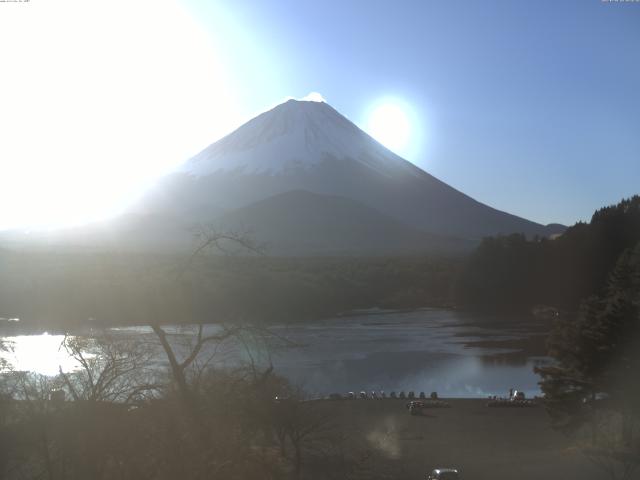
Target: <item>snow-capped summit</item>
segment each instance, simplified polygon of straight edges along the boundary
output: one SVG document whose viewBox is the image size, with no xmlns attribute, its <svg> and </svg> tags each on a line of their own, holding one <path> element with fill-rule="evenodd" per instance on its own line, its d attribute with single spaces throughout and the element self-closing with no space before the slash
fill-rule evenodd
<svg viewBox="0 0 640 480">
<path fill-rule="evenodd" d="M 354 160 L 370 168 L 389 174 L 399 169 L 406 173 L 412 170 L 415 175 L 420 171 L 408 162 L 391 152 L 326 103 L 322 101 L 307 101 L 291 99 L 256 117 L 225 137 L 208 147 L 185 164 L 182 170 L 196 176 L 204 176 L 217 172 L 237 171 L 247 174 L 277 174 L 290 173 L 299 169 L 308 169 L 327 160 Z"/>
</svg>

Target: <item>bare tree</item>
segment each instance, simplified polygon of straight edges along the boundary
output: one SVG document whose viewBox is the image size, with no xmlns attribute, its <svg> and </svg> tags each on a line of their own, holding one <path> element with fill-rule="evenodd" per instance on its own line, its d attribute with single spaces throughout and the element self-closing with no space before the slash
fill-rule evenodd
<svg viewBox="0 0 640 480">
<path fill-rule="evenodd" d="M 154 396 L 163 386 L 158 380 L 155 372 L 151 367 L 151 362 L 155 354 L 155 349 L 148 343 L 130 336 L 118 338 L 104 331 L 91 337 L 65 336 L 61 346 L 79 366 L 79 370 L 71 373 L 65 372 L 60 367 L 60 378 L 74 401 L 109 402 L 128 404 Z"/>
<path fill-rule="evenodd" d="M 128 337 L 115 338 L 105 332 L 90 338 L 66 336 L 61 346 L 77 363 L 77 370 L 70 372 L 61 371 L 56 378 L 25 372 L 14 372 L 10 379 L 14 407 L 10 417 L 15 431 L 13 452 L 9 462 L 10 478 L 26 478 L 69 479 L 125 477 L 124 472 L 138 461 L 127 446 L 135 433 L 133 423 L 137 421 L 129 407 L 150 398 L 157 398 L 162 386 L 153 373 L 149 362 L 154 351 L 142 342 Z"/>
<path fill-rule="evenodd" d="M 317 447 L 317 443 L 322 441 L 322 435 L 333 428 L 330 415 L 318 408 L 314 402 L 304 401 L 302 392 L 294 390 L 292 396 L 276 400 L 273 421 L 282 456 L 287 456 L 287 445 L 291 445 L 292 451 L 291 460 L 295 479 L 301 478 L 303 455 L 304 451 Z"/>
<path fill-rule="evenodd" d="M 242 328 L 241 326 L 223 326 L 215 333 L 204 335 L 204 326 L 201 324 L 197 326 L 197 331 L 190 346 L 184 358 L 179 359 L 175 351 L 174 347 L 169 340 L 169 335 L 165 329 L 158 325 L 151 325 L 151 327 L 158 338 L 169 363 L 172 378 L 175 383 L 181 399 L 185 407 L 190 408 L 194 408 L 195 396 L 194 387 L 189 381 L 188 371 L 195 363 L 203 348 L 208 344 L 219 344 L 231 338 L 239 332 Z"/>
<path fill-rule="evenodd" d="M 248 253 L 256 255 L 263 255 L 265 249 L 263 245 L 259 244 L 252 239 L 248 232 L 232 231 L 219 231 L 214 228 L 200 225 L 193 229 L 194 237 L 197 243 L 196 247 L 181 267 L 176 270 L 177 275 L 181 276 L 194 266 L 196 260 L 205 254 L 210 253 L 221 254 L 226 256 L 235 254 L 239 252 Z"/>
<path fill-rule="evenodd" d="M 182 400 L 188 406 L 193 406 L 193 393 L 188 381 L 187 374 L 188 369 L 193 366 L 202 350 L 208 344 L 219 344 L 234 337 L 238 337 L 241 332 L 251 328 L 245 325 L 219 323 L 214 333 L 205 334 L 203 324 L 197 325 L 197 331 L 186 352 L 182 359 L 178 359 L 174 348 L 168 339 L 168 332 L 156 323 L 151 323 L 151 327 L 156 335 L 168 360 L 172 378 L 176 385 Z M 200 226 L 195 229 L 194 234 L 196 239 L 199 243 L 187 260 L 176 272 L 176 280 L 180 280 L 188 270 L 192 269 L 197 259 L 209 252 L 228 255 L 233 249 L 256 254 L 262 254 L 261 249 L 245 234 L 237 232 L 220 232 L 214 229 Z"/>
</svg>

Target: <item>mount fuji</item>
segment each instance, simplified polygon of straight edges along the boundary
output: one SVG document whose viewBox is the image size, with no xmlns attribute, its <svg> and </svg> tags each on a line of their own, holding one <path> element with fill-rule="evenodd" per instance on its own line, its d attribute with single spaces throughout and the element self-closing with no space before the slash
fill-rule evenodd
<svg viewBox="0 0 640 480">
<path fill-rule="evenodd" d="M 290 100 L 254 118 L 227 136 L 209 146 L 159 182 L 143 199 L 137 207 L 137 212 L 180 218 L 182 222 L 210 223 L 233 229 L 248 227 L 257 238 L 296 254 L 336 253 L 349 251 L 397 253 L 473 245 L 487 235 L 518 233 L 545 236 L 560 233 L 565 228 L 560 225 L 545 226 L 487 206 L 453 188 L 387 149 L 326 103 L 322 102 Z"/>
</svg>

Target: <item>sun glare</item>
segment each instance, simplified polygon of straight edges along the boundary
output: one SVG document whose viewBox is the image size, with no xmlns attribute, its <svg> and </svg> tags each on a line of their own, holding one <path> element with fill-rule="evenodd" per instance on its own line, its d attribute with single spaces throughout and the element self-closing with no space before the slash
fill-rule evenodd
<svg viewBox="0 0 640 480">
<path fill-rule="evenodd" d="M 392 101 L 384 101 L 374 108 L 369 115 L 366 129 L 370 135 L 383 145 L 396 153 L 401 155 L 408 147 L 411 137 L 412 129 L 410 120 L 405 110 L 399 103 Z"/>
<path fill-rule="evenodd" d="M 194 19 L 174 0 L 89 2 L 74 0 L 61 2 L 6 3 L 0 18 L 0 58 L 4 72 L 0 80 L 0 125 L 0 175 L 4 183 L 0 193 L 0 229 L 21 226 L 59 226 L 104 217 L 119 211 L 158 175 L 184 160 L 224 133 L 240 119 L 237 103 L 214 45 Z"/>
<path fill-rule="evenodd" d="M 70 357 L 62 346 L 64 335 L 50 335 L 46 333 L 39 335 L 22 335 L 3 338 L 9 347 L 10 352 L 0 352 L 0 358 L 5 360 L 17 371 L 33 372 L 44 375 L 55 376 L 61 369 L 66 372 L 74 371 L 80 365 L 77 361 Z"/>
</svg>

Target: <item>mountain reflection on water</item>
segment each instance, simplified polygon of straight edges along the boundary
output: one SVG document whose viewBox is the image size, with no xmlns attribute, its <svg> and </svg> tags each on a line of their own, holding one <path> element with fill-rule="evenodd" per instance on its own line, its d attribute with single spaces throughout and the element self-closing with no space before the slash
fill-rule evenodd
<svg viewBox="0 0 640 480">
<path fill-rule="evenodd" d="M 491 317 L 445 309 L 422 309 L 408 312 L 363 312 L 359 314 L 305 324 L 272 327 L 272 331 L 280 338 L 271 348 L 251 351 L 251 358 L 260 363 L 273 362 L 275 371 L 300 386 L 311 396 L 322 396 L 335 392 L 383 390 L 388 393 L 392 391 L 436 391 L 444 397 L 481 397 L 489 395 L 505 395 L 510 388 L 522 389 L 529 396 L 539 394 L 538 378 L 533 372 L 533 366 L 549 362 L 543 355 L 541 336 L 545 326 L 531 320 Z M 5 337 L 13 346 L 13 352 L 2 354 L 17 368 L 54 376 L 60 366 L 67 371 L 75 366 L 60 346 L 63 336 L 42 334 Z M 251 349 L 236 344 L 218 352 L 216 361 L 219 366 L 235 366 L 247 360 Z M 113 328 L 114 334 L 154 337 L 149 327 Z M 172 331 L 177 337 L 188 335 L 191 330 L 175 327 Z M 528 342 L 538 347 L 523 349 Z M 163 360 L 159 350 L 157 359 Z M 207 330 L 217 329 L 212 324 Z"/>
</svg>

